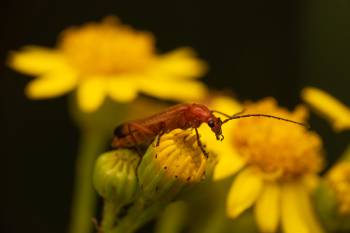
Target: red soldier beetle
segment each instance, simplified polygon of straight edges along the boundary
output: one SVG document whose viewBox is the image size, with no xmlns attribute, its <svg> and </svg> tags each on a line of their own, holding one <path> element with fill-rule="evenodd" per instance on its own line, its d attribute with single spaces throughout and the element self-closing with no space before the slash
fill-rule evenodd
<svg viewBox="0 0 350 233">
<path fill-rule="evenodd" d="M 224 138 L 222 131 L 222 125 L 231 120 L 249 117 L 266 117 L 285 121 L 303 126 L 307 126 L 305 124 L 276 116 L 265 114 L 247 114 L 241 115 L 242 111 L 231 116 L 216 110 L 209 110 L 209 108 L 202 104 L 193 103 L 191 104 L 179 104 L 169 108 L 164 111 L 143 119 L 132 121 L 122 124 L 115 128 L 114 133 L 114 137 L 112 143 L 112 148 L 127 148 L 143 146 L 148 146 L 156 137 L 158 134 L 157 146 L 160 138 L 163 134 L 178 128 L 185 130 L 191 128 L 195 129 L 198 144 L 205 156 L 209 156 L 205 150 L 202 143 L 201 143 L 198 131 L 198 127 L 203 123 L 207 123 L 215 135 L 217 140 L 223 140 Z M 219 117 L 217 117 L 212 113 L 218 113 L 228 118 L 222 121 Z"/>
</svg>

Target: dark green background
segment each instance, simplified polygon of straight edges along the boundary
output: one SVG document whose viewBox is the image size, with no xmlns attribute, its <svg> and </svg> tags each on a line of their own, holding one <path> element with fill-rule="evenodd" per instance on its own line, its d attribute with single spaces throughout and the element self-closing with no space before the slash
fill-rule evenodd
<svg viewBox="0 0 350 233">
<path fill-rule="evenodd" d="M 349 87 L 350 83 L 350 1 L 344 0 L 322 1 L 293 0 L 285 1 L 270 0 L 226 1 L 160 1 L 87 1 L 2 0 L 0 4 L 0 47 L 1 141 L 0 164 L 1 173 L 0 232 L 10 233 L 14 232 L 59 233 L 65 231 L 69 215 L 75 155 L 77 150 L 78 131 L 68 117 L 65 97 L 41 101 L 30 101 L 23 95 L 23 89 L 30 79 L 11 70 L 4 65 L 7 52 L 28 44 L 54 46 L 57 34 L 67 26 L 101 19 L 104 15 L 113 14 L 118 15 L 123 21 L 137 28 L 152 31 L 156 36 L 159 51 L 168 51 L 177 47 L 186 45 L 195 48 L 201 57 L 210 63 L 210 71 L 204 80 L 210 87 L 233 91 L 241 99 L 251 99 L 256 100 L 266 96 L 275 96 L 282 105 L 291 107 L 300 102 L 299 94 L 302 87 L 310 85 L 322 88 L 350 105 Z M 344 149 L 349 141 L 349 133 L 334 134 L 327 122 L 313 115 L 311 121 L 312 127 L 323 136 L 329 161 L 333 161 Z"/>
</svg>

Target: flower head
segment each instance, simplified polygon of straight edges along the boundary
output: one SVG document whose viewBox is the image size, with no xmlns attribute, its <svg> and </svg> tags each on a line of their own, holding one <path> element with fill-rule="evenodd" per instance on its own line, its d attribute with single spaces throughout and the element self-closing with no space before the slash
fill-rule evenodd
<svg viewBox="0 0 350 233">
<path fill-rule="evenodd" d="M 318 135 L 300 126 L 282 121 L 260 117 L 251 117 L 237 120 L 223 125 L 225 139 L 221 147 L 227 149 L 217 151 L 219 161 L 214 174 L 214 179 L 220 179 L 239 172 L 230 189 L 227 198 L 227 213 L 229 217 L 235 218 L 250 207 L 254 207 L 255 218 L 258 226 L 262 232 L 277 232 L 280 222 L 284 231 L 288 233 L 297 232 L 323 232 L 314 214 L 312 205 L 310 201 L 310 189 L 315 183 L 317 173 L 322 167 L 322 143 Z M 307 115 L 306 109 L 301 106 L 297 107 L 295 111 L 291 112 L 278 106 L 275 100 L 271 98 L 267 98 L 255 103 L 249 103 L 244 106 L 245 114 L 253 113 L 268 114 L 300 122 L 305 122 Z M 235 104 L 234 100 L 226 99 L 212 108 L 227 113 Z M 214 150 L 219 147 L 218 143 L 214 144 L 208 140 L 207 144 L 210 149 Z M 205 139 L 211 137 L 208 135 Z"/>
<path fill-rule="evenodd" d="M 156 53 L 154 36 L 147 32 L 137 31 L 130 27 L 122 24 L 114 17 L 107 17 L 99 23 L 88 23 L 82 26 L 69 28 L 62 32 L 58 42 L 57 48 L 53 49 L 32 46 L 26 47 L 21 51 L 12 53 L 9 60 L 10 67 L 29 75 L 38 76 L 36 80 L 30 82 L 26 89 L 26 93 L 30 98 L 37 99 L 55 97 L 63 94 L 76 88 L 79 105 L 83 110 L 88 112 L 95 111 L 103 102 L 107 95 L 117 102 L 127 102 L 136 98 L 139 92 L 161 98 L 183 101 L 188 100 L 195 100 L 203 97 L 206 91 L 204 85 L 192 79 L 203 75 L 206 70 L 206 65 L 194 56 L 194 52 L 188 48 L 181 48 L 169 53 L 162 55 Z"/>
<path fill-rule="evenodd" d="M 302 175 L 309 173 L 316 173 L 321 169 L 322 160 L 320 156 L 322 143 L 320 138 L 316 133 L 308 131 L 303 127 L 288 123 L 259 117 L 253 117 L 246 119 L 242 119 L 237 122 L 236 128 L 233 132 L 233 145 L 249 166 L 255 167 L 265 174 L 272 175 L 276 179 L 288 180 L 297 178 Z M 251 103 L 246 105 L 247 113 L 262 113 L 281 117 L 299 122 L 304 122 L 306 117 L 306 109 L 300 106 L 294 112 L 290 112 L 286 109 L 280 108 L 273 99 L 265 99 L 257 103 Z"/>
<path fill-rule="evenodd" d="M 327 175 L 327 179 L 333 190 L 337 201 L 338 209 L 339 214 L 344 215 L 350 215 L 350 162 L 346 161 L 344 161 L 339 163 L 332 168 Z"/>
</svg>

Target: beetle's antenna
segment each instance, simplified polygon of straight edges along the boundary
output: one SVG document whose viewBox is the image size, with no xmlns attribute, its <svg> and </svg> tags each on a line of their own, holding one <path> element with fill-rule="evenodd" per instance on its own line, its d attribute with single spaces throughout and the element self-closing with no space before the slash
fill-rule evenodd
<svg viewBox="0 0 350 233">
<path fill-rule="evenodd" d="M 211 110 L 211 113 L 217 113 L 222 115 L 228 118 L 232 117 L 231 116 L 225 113 L 215 110 Z"/>
<path fill-rule="evenodd" d="M 308 128 L 310 128 L 310 126 L 306 124 L 283 118 L 271 115 L 265 114 L 255 114 L 237 115 L 235 113 L 235 115 L 229 118 L 224 120 L 222 123 L 223 124 L 231 120 L 242 118 L 253 117 L 264 117 L 271 118 L 288 122 L 302 126 Z"/>
<path fill-rule="evenodd" d="M 228 118 L 231 118 L 238 115 L 242 114 L 245 110 L 243 109 L 242 111 L 238 112 L 233 115 L 231 115 L 231 116 L 227 114 L 220 111 L 215 110 L 211 110 L 212 113 L 217 113 L 222 115 Z"/>
</svg>

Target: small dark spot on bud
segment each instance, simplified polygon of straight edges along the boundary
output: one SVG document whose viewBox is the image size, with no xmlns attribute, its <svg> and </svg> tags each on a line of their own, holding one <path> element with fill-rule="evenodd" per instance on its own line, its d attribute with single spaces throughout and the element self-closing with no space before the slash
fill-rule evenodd
<svg viewBox="0 0 350 233">
<path fill-rule="evenodd" d="M 177 179 L 178 177 L 176 174 L 175 178 Z"/>
<path fill-rule="evenodd" d="M 155 154 L 155 158 L 157 159 L 157 154 Z"/>
<path fill-rule="evenodd" d="M 185 180 L 190 181 L 190 177 L 186 177 L 188 178 Z"/>
<path fill-rule="evenodd" d="M 167 166 L 165 166 L 164 169 L 167 170 Z"/>
</svg>

